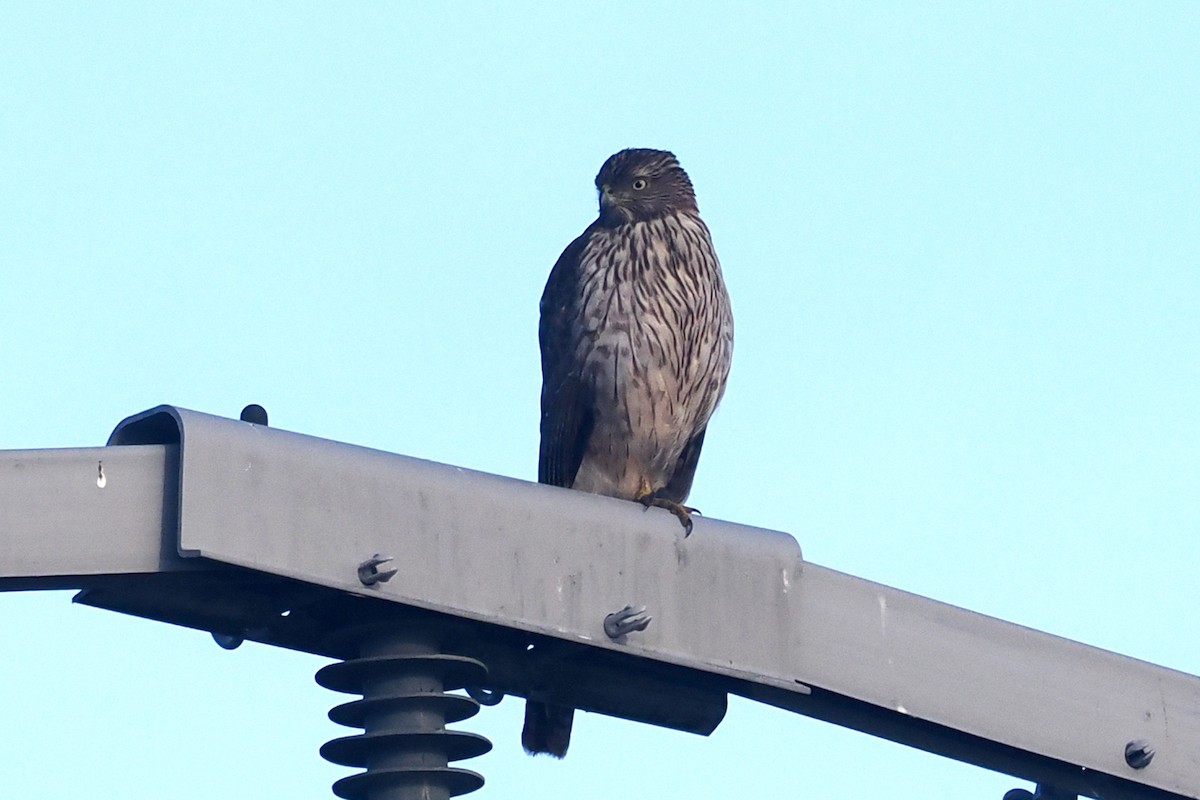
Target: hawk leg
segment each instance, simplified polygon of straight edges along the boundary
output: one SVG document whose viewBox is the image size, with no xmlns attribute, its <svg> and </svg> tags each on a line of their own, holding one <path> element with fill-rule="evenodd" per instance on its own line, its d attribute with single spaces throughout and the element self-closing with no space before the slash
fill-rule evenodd
<svg viewBox="0 0 1200 800">
<path fill-rule="evenodd" d="M 663 489 L 652 490 L 644 478 L 641 487 L 635 500 L 647 508 L 654 507 L 662 508 L 669 511 L 677 517 L 684 529 L 685 539 L 689 536 L 693 528 L 693 523 L 691 517 L 692 513 L 700 514 L 699 510 L 682 504 L 674 500 L 663 496 Z"/>
</svg>

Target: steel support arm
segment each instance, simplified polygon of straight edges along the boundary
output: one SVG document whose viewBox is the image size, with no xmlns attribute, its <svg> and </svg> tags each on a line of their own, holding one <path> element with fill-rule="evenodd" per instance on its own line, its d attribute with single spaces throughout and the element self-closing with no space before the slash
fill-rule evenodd
<svg viewBox="0 0 1200 800">
<path fill-rule="evenodd" d="M 823 568 L 803 560 L 796 542 L 785 534 L 702 518 L 687 539 L 672 516 L 633 504 L 499 477 L 169 407 L 160 407 L 123 421 L 105 449 L 0 452 L 0 589 L 87 585 L 93 576 L 211 569 L 228 565 L 411 608 L 426 609 L 502 629 L 602 651 L 633 665 L 656 664 L 767 702 L 1024 777 L 1103 797 L 1200 797 L 1200 679 Z M 396 573 L 390 581 L 364 585 L 359 568 L 378 553 Z M 614 629 L 612 615 L 629 606 L 652 618 L 645 630 Z M 1127 759 L 1127 747 L 1139 741 L 1155 750 L 1148 765 Z M 153 617 L 154 594 L 140 600 Z"/>
</svg>

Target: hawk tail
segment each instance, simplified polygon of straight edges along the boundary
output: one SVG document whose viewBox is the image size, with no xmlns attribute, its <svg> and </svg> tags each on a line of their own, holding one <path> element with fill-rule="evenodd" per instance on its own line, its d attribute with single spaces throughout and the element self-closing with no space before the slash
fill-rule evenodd
<svg viewBox="0 0 1200 800">
<path fill-rule="evenodd" d="M 569 744 L 574 712 L 573 708 L 558 706 L 536 701 L 527 701 L 524 726 L 522 733 L 522 744 L 527 753 L 534 755 L 546 754 L 561 759 L 566 755 Z"/>
</svg>

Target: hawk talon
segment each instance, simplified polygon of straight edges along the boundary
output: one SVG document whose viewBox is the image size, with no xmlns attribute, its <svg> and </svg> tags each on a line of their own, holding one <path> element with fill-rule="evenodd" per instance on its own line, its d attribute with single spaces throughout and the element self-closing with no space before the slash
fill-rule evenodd
<svg viewBox="0 0 1200 800">
<path fill-rule="evenodd" d="M 651 507 L 662 508 L 672 513 L 680 522 L 684 529 L 684 538 L 690 536 L 693 528 L 692 513 L 700 514 L 698 510 L 667 498 L 661 497 L 660 491 L 645 492 L 635 499 L 647 509 Z"/>
<path fill-rule="evenodd" d="M 690 516 L 690 508 L 677 504 L 677 507 L 668 509 L 679 519 L 684 529 L 684 538 L 688 538 L 693 530 L 693 522 Z"/>
</svg>

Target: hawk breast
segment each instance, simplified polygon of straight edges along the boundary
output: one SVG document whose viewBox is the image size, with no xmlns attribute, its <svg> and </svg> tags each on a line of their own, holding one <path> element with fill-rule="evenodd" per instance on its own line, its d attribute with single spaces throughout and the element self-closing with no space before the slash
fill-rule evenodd
<svg viewBox="0 0 1200 800">
<path fill-rule="evenodd" d="M 580 302 L 575 356 L 583 379 L 592 389 L 594 426 L 573 486 L 578 489 L 629 498 L 635 497 L 644 477 L 655 490 L 668 482 L 686 443 L 705 427 L 722 395 L 732 355 L 732 317 L 722 276 L 706 225 L 693 213 L 677 212 L 659 219 L 593 230 L 580 255 Z"/>
</svg>

